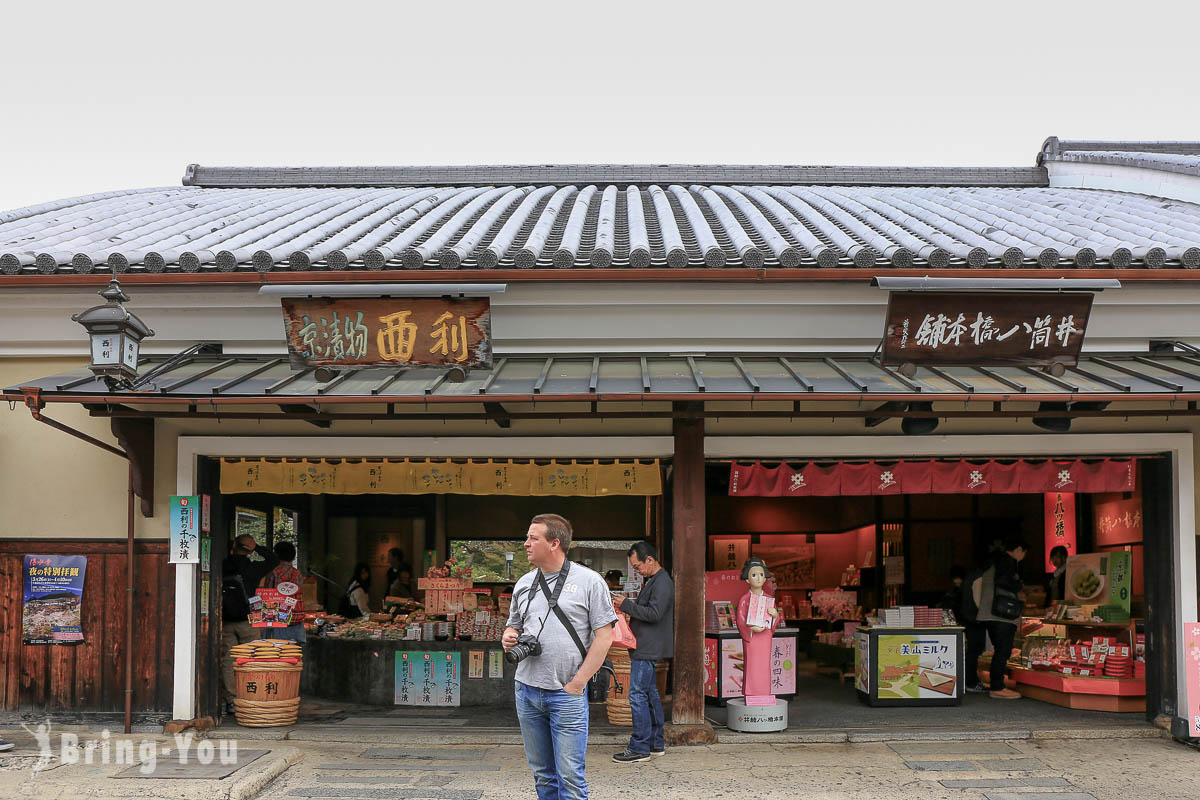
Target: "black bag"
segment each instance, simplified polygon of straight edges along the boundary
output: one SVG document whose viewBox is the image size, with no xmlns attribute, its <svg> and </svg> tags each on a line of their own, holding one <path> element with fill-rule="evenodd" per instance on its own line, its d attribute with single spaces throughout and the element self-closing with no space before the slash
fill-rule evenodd
<svg viewBox="0 0 1200 800">
<path fill-rule="evenodd" d="M 537 579 L 547 597 L 549 604 L 567 631 L 579 650 L 585 661 L 587 657 L 587 650 L 577 632 L 557 602 L 557 596 L 566 579 L 570 565 L 570 561 L 564 561 L 564 565 L 553 597 L 540 570 Z M 606 658 L 595 674 L 589 679 L 587 687 L 587 696 L 590 703 L 606 702 L 612 682 L 616 678 L 613 662 Z"/>
<path fill-rule="evenodd" d="M 1022 585 L 1019 574 L 1009 569 L 1001 569 L 1002 563 L 997 563 L 994 574 L 993 587 L 992 615 L 1005 620 L 1015 620 L 1019 618 L 1023 610 L 1023 603 L 1019 596 Z"/>
<path fill-rule="evenodd" d="M 222 620 L 226 622 L 247 621 L 250 609 L 242 577 L 240 573 L 233 571 L 224 573 L 222 579 L 221 597 L 222 607 Z"/>
</svg>

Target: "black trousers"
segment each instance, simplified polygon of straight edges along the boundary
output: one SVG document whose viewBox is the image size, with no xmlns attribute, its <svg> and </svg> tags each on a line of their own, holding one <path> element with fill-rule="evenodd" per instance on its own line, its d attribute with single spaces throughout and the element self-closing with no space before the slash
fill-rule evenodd
<svg viewBox="0 0 1200 800">
<path fill-rule="evenodd" d="M 990 621 L 970 622 L 966 623 L 965 638 L 966 659 L 965 674 L 968 687 L 978 683 L 978 660 L 986 646 L 987 637 L 991 638 L 994 650 L 990 670 L 990 689 L 996 691 L 1005 688 L 1006 665 L 1012 651 L 1016 630 L 1016 623 Z"/>
</svg>

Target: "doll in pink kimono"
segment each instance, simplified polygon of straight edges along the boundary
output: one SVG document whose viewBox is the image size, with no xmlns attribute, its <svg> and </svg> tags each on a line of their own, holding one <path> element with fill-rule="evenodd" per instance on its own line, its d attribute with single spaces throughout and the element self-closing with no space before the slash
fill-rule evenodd
<svg viewBox="0 0 1200 800">
<path fill-rule="evenodd" d="M 770 676 L 771 648 L 774 629 L 779 626 L 779 611 L 773 605 L 763 614 L 766 625 L 751 625 L 748 620 L 751 615 L 751 606 L 771 597 L 764 594 L 764 586 L 770 575 L 765 563 L 760 557 L 750 557 L 743 565 L 741 576 L 749 585 L 749 591 L 740 598 L 737 610 L 737 626 L 743 642 L 744 664 L 743 690 L 746 706 L 775 706 Z"/>
</svg>

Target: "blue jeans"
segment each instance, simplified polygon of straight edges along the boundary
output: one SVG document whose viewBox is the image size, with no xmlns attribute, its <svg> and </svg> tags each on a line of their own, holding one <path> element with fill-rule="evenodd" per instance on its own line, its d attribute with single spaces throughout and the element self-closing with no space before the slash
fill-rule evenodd
<svg viewBox="0 0 1200 800">
<path fill-rule="evenodd" d="M 631 660 L 629 689 L 628 696 L 632 714 L 633 731 L 628 747 L 630 751 L 642 754 L 664 750 L 664 714 L 656 682 L 655 663 L 647 660 Z"/>
<path fill-rule="evenodd" d="M 266 633 L 265 638 L 272 638 L 295 641 L 299 643 L 306 643 L 306 632 L 303 624 L 297 624 L 282 628 L 276 628 L 266 629 Z"/>
<path fill-rule="evenodd" d="M 585 774 L 586 751 L 589 725 L 589 708 L 586 694 L 577 696 L 561 690 L 549 690 L 526 685 L 518 681 L 515 685 L 516 709 L 528 762 L 534 774 L 536 792 L 539 800 L 586 800 L 588 792 Z"/>
</svg>

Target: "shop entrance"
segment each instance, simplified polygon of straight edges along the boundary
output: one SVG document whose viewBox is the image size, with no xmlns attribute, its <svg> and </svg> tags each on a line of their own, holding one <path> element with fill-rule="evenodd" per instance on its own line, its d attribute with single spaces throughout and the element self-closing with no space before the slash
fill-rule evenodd
<svg viewBox="0 0 1200 800">
<path fill-rule="evenodd" d="M 1146 557 L 1170 539 L 1169 490 L 1164 498 L 1160 485 L 1170 474 L 1165 458 L 1111 459 L 1135 465 L 1124 491 L 1020 491 L 1016 482 L 997 493 L 932 493 L 928 482 L 921 493 L 871 494 L 850 480 L 867 461 L 847 462 L 846 482 L 856 494 L 833 492 L 787 497 L 787 474 L 814 476 L 806 462 L 711 461 L 706 465 L 708 597 L 706 611 L 706 693 L 710 719 L 723 724 L 725 698 L 740 696 L 741 638 L 735 626 L 736 596 L 745 590 L 736 573 L 749 555 L 762 557 L 773 571 L 774 596 L 786 623 L 775 635 L 772 668 L 777 694 L 792 697 L 792 728 L 868 728 L 880 725 L 1139 724 L 1146 720 L 1148 686 L 1153 709 L 1160 702 L 1167 651 L 1147 646 L 1147 632 L 1164 623 L 1155 617 L 1171 604 L 1154 596 L 1154 587 L 1171 585 L 1170 560 Z M 1023 697 L 1011 701 L 964 689 L 987 684 L 995 646 L 989 635 L 972 654 L 964 593 L 998 555 L 1019 540 L 1026 554 L 1017 567 L 1024 585 L 1021 612 L 1011 623 L 1015 637 L 1005 683 Z M 1042 459 L 995 461 L 1007 469 L 1024 462 L 1035 473 L 1049 461 Z M 834 476 L 841 462 L 816 462 L 823 475 Z M 1064 460 L 1090 469 L 1100 461 Z M 1060 564 L 1055 550 L 1065 546 L 1068 558 Z M 883 470 L 899 461 L 878 459 Z M 1066 488 L 1110 488 L 1086 483 Z"/>
<path fill-rule="evenodd" d="M 469 713 L 474 725 L 515 727 L 513 699 L 514 667 L 505 661 L 499 641 L 508 616 L 513 584 L 530 569 L 522 544 L 531 518 L 540 513 L 558 513 L 571 521 L 575 532 L 568 557 L 604 575 L 614 590 L 635 591 L 641 580 L 629 567 L 625 552 L 636 540 L 662 544 L 663 530 L 660 466 L 652 459 L 640 463 L 616 485 L 612 474 L 621 461 L 537 461 L 436 460 L 292 459 L 280 480 L 244 477 L 280 459 L 205 459 L 224 477 L 218 482 L 224 553 L 237 536 L 252 535 L 261 555 L 285 541 L 295 547 L 294 565 L 304 574 L 300 607 L 287 622 L 304 629 L 300 722 L 356 725 L 359 718 L 404 720 L 413 714 Z M 487 466 L 489 471 L 524 469 L 526 483 L 544 494 L 485 493 L 469 466 Z M 284 626 L 277 606 L 250 598 L 250 619 L 266 639 L 276 637 Z M 375 487 L 355 485 L 355 470 L 368 463 L 385 473 Z M 411 488 L 429 484 L 452 479 L 455 491 L 413 492 Z M 278 491 L 298 483 L 290 469 L 301 461 L 313 471 L 301 471 L 303 492 Z M 386 475 L 391 468 L 419 472 L 401 482 Z M 218 664 L 225 654 L 214 640 L 207 663 Z M 546 484 L 527 483 L 554 472 Z M 593 711 L 602 723 L 607 709 Z"/>
</svg>

